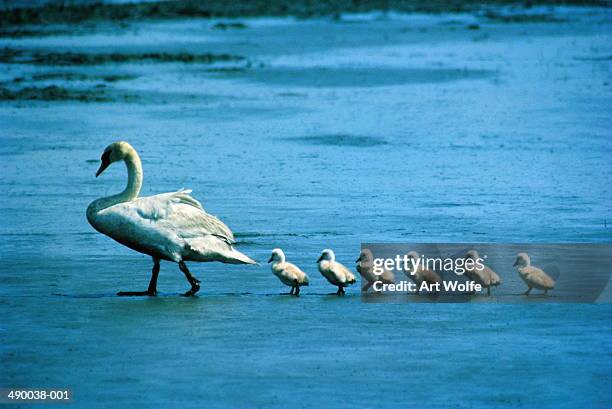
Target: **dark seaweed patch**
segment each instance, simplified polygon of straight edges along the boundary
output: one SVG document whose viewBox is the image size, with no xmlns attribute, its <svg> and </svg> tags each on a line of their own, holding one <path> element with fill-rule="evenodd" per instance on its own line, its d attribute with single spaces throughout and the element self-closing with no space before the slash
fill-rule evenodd
<svg viewBox="0 0 612 409">
<path fill-rule="evenodd" d="M 297 68 L 273 67 L 272 68 L 254 69 L 246 71 L 245 77 L 258 82 L 275 85 L 283 85 L 309 87 L 368 87 L 387 86 L 416 83 L 431 83 L 455 81 L 460 80 L 486 78 L 496 74 L 492 71 L 450 68 L 401 68 L 379 67 L 315 67 Z"/>
<path fill-rule="evenodd" d="M 226 18 L 264 16 L 295 16 L 303 18 L 323 16 L 339 16 L 343 13 L 361 13 L 380 10 L 392 10 L 400 12 L 413 12 L 432 13 L 473 12 L 479 10 L 483 3 L 492 4 L 516 4 L 516 0 L 497 0 L 486 2 L 447 0 L 430 1 L 412 0 L 362 0 L 358 1 L 332 0 L 316 2 L 311 0 L 243 0 L 221 1 L 176 0 L 164 1 L 112 3 L 90 2 L 83 4 L 72 4 L 68 2 L 50 2 L 40 7 L 26 7 L 8 8 L 0 11 L 0 26 L 35 24 L 64 23 L 79 23 L 87 21 L 118 21 L 152 19 L 170 19 L 192 17 L 221 17 Z M 565 4 L 609 6 L 606 0 L 530 0 L 528 4 L 543 4 L 554 5 Z M 501 18 L 508 21 L 505 16 Z"/>
<path fill-rule="evenodd" d="M 15 28 L 17 29 L 0 30 L 0 38 L 13 38 L 36 37 L 40 37 L 58 35 L 72 34 L 72 32 L 68 30 L 52 29 L 43 29 L 37 30 L 31 29 Z"/>
<path fill-rule="evenodd" d="M 204 71 L 208 73 L 229 74 L 244 73 L 247 69 L 247 67 L 241 67 L 236 66 L 232 67 L 217 67 L 205 69 Z"/>
<path fill-rule="evenodd" d="M 327 135 L 306 136 L 295 138 L 287 138 L 286 140 L 300 143 L 316 145 L 334 146 L 367 147 L 378 146 L 388 144 L 385 140 L 377 137 L 360 135 L 338 134 L 325 134 Z"/>
<path fill-rule="evenodd" d="M 526 13 L 513 13 L 505 14 L 496 12 L 491 10 L 487 10 L 484 15 L 487 19 L 496 21 L 504 23 L 539 23 L 558 22 L 562 22 L 567 21 L 551 14 L 543 13 L 536 14 Z"/>
<path fill-rule="evenodd" d="M 6 88 L 0 88 L 0 100 L 8 101 L 23 100 L 60 101 L 68 101 L 99 102 L 104 102 L 113 100 L 102 90 L 78 90 L 70 89 L 53 85 L 46 87 L 27 87 L 17 90 L 13 90 Z"/>
<path fill-rule="evenodd" d="M 82 65 L 91 65 L 114 64 L 140 62 L 149 62 L 168 63 L 172 62 L 185 63 L 201 63 L 208 64 L 218 62 L 237 61 L 244 60 L 244 57 L 237 56 L 226 54 L 218 54 L 206 53 L 202 54 L 180 53 L 101 53 L 97 54 L 91 53 L 55 52 L 29 51 L 5 48 L 0 51 L 0 62 L 4 63 L 46 65 L 67 66 Z"/>
<path fill-rule="evenodd" d="M 603 55 L 601 56 L 590 56 L 578 57 L 574 57 L 575 60 L 582 61 L 611 61 L 612 59 L 612 55 Z"/>
<path fill-rule="evenodd" d="M 109 83 L 134 79 L 138 76 L 128 74 L 122 75 L 90 75 L 74 72 L 50 72 L 48 73 L 44 73 L 32 75 L 31 77 L 16 77 L 10 81 L 0 82 L 3 84 L 12 83 L 16 84 L 26 82 L 33 82 L 54 80 L 69 81 L 103 81 Z"/>
<path fill-rule="evenodd" d="M 244 23 L 238 22 L 220 22 L 215 24 L 211 27 L 214 30 L 219 30 L 238 29 L 244 29 L 248 27 Z"/>
</svg>

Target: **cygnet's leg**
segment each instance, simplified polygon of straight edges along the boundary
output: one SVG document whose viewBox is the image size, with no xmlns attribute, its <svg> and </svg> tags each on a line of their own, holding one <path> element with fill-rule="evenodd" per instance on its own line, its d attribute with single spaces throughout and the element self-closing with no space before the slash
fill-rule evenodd
<svg viewBox="0 0 612 409">
<path fill-rule="evenodd" d="M 487 288 L 487 296 L 490 296 L 491 294 L 491 290 L 489 285 Z"/>
<path fill-rule="evenodd" d="M 157 293 L 156 289 L 158 276 L 160 269 L 160 259 L 153 258 L 154 265 L 152 271 L 150 282 L 147 291 L 139 291 L 141 292 L 136 291 L 118 292 L 117 295 L 120 296 L 155 296 Z"/>
<path fill-rule="evenodd" d="M 183 261 L 178 262 L 180 270 L 184 273 L 184 274 L 191 285 L 191 289 L 182 295 L 187 296 L 192 296 L 197 293 L 200 289 L 200 285 L 198 284 L 201 282 L 192 275 Z"/>
<path fill-rule="evenodd" d="M 525 291 L 524 295 L 530 295 L 530 293 L 532 289 L 531 285 L 526 292 Z"/>
<path fill-rule="evenodd" d="M 544 294 L 545 295 L 547 295 L 548 289 L 545 289 Z"/>
<path fill-rule="evenodd" d="M 294 293 L 295 287 L 293 286 L 292 285 L 291 290 L 288 294 L 289 295 L 294 295 Z"/>
</svg>

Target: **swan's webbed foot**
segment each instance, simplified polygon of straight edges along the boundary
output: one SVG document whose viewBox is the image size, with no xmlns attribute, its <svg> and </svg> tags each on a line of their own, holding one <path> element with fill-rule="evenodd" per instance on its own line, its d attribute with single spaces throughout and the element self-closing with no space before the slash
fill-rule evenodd
<svg viewBox="0 0 612 409">
<path fill-rule="evenodd" d="M 191 285 L 191 289 L 183 294 L 183 296 L 192 296 L 196 294 L 200 289 L 200 280 L 199 280 L 192 275 L 183 261 L 178 262 L 180 270 L 184 273 L 184 274 Z"/>
<path fill-rule="evenodd" d="M 187 297 L 195 295 L 200 289 L 200 287 L 199 282 L 197 283 L 192 283 L 192 288 L 188 291 L 183 294 L 183 296 Z"/>
<path fill-rule="evenodd" d="M 149 290 L 145 291 L 121 291 L 117 293 L 117 296 L 156 296 L 158 292 L 154 291 L 150 291 Z"/>
<path fill-rule="evenodd" d="M 338 291 L 337 291 L 336 295 L 340 296 L 344 296 L 345 295 L 345 291 L 343 287 L 338 287 Z"/>
</svg>

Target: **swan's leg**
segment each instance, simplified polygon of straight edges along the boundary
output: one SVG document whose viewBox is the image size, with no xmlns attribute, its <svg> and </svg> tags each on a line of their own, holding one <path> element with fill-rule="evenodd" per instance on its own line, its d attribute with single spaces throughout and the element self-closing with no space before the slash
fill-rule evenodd
<svg viewBox="0 0 612 409">
<path fill-rule="evenodd" d="M 292 286 L 290 292 L 289 291 L 288 295 L 293 295 L 294 293 L 295 288 Z"/>
<path fill-rule="evenodd" d="M 366 292 L 372 287 L 373 283 L 367 282 L 367 283 L 363 285 L 361 290 L 363 291 L 361 292 Z"/>
<path fill-rule="evenodd" d="M 488 287 L 487 288 L 487 296 L 490 296 L 491 294 L 490 286 Z"/>
<path fill-rule="evenodd" d="M 154 265 L 152 271 L 151 279 L 147 291 L 143 291 L 137 292 L 139 291 L 118 292 L 117 295 L 122 296 L 155 296 L 157 293 L 156 288 L 157 284 L 157 280 L 160 269 L 160 260 L 156 258 L 153 258 Z"/>
<path fill-rule="evenodd" d="M 192 286 L 190 290 L 185 293 L 184 292 L 184 296 L 191 296 L 195 294 L 199 291 L 200 287 L 199 283 L 201 282 L 192 275 L 183 261 L 178 262 L 180 270 L 184 273 L 184 274 L 191 285 Z"/>
<path fill-rule="evenodd" d="M 529 289 L 523 294 L 526 295 L 530 295 L 530 293 L 532 289 L 532 287 L 527 288 Z"/>
</svg>

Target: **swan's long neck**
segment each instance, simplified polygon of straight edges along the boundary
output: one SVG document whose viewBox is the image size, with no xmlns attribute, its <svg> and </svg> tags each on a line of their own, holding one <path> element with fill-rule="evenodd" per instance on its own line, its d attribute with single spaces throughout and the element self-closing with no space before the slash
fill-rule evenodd
<svg viewBox="0 0 612 409">
<path fill-rule="evenodd" d="M 98 199 L 92 203 L 93 210 L 98 211 L 107 208 L 116 204 L 131 201 L 137 198 L 141 189 L 143 181 L 143 172 L 140 158 L 136 151 L 130 147 L 124 158 L 128 174 L 128 179 L 126 187 L 121 193 Z"/>
<path fill-rule="evenodd" d="M 117 195 L 119 202 L 131 201 L 138 197 L 143 183 L 143 173 L 141 161 L 136 151 L 132 149 L 130 153 L 124 159 L 127 168 L 128 176 L 128 181 L 125 189 L 121 193 Z"/>
</svg>

